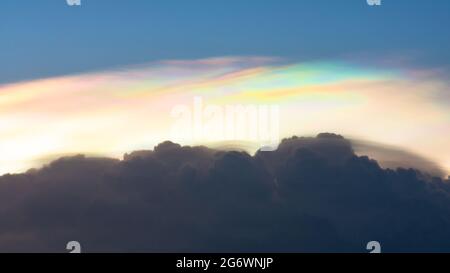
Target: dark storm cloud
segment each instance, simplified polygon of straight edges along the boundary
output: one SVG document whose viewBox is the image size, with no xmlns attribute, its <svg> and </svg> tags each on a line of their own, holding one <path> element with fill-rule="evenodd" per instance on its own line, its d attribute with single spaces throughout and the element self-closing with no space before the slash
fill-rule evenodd
<svg viewBox="0 0 450 273">
<path fill-rule="evenodd" d="M 39 170 L 30 171 L 24 174 L 0 176 L 0 252 L 39 251 L 65 252 L 66 242 L 74 240 L 81 242 L 84 251 L 129 251 L 162 252 L 186 251 L 245 252 L 286 252 L 309 251 L 319 252 L 364 251 L 367 241 L 377 240 L 381 242 L 384 251 L 450 251 L 450 182 L 430 177 L 412 169 L 383 170 L 376 161 L 363 156 L 356 156 L 349 141 L 334 134 L 322 134 L 314 138 L 292 138 L 284 140 L 275 152 L 258 152 L 254 157 L 242 152 L 223 152 L 201 147 L 185 147 L 169 142 L 162 143 L 152 151 L 138 151 L 126 155 L 122 161 L 104 158 L 69 157 L 60 159 Z"/>
</svg>

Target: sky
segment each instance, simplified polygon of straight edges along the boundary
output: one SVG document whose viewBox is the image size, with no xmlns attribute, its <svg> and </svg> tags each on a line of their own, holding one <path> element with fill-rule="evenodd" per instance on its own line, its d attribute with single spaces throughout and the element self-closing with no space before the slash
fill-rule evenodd
<svg viewBox="0 0 450 273">
<path fill-rule="evenodd" d="M 306 1 L 292 0 L 274 1 L 270 0 L 250 1 L 195 0 L 191 1 L 161 0 L 134 0 L 130 1 L 116 0 L 83 0 L 81 7 L 69 7 L 64 0 L 3 0 L 0 9 L 0 82 L 4 83 L 104 69 L 153 61 L 172 59 L 195 59 L 222 56 L 277 56 L 299 61 L 350 56 L 374 57 L 387 56 L 397 59 L 408 59 L 417 65 L 449 67 L 449 54 L 450 37 L 448 33 L 450 2 L 443 0 L 426 1 L 422 0 L 383 0 L 380 7 L 369 7 L 364 0 L 352 0 L 340 1 L 324 0 Z"/>
<path fill-rule="evenodd" d="M 379 7 L 368 6 L 365 0 L 332 1 L 328 0 L 302 1 L 155 1 L 83 0 L 80 7 L 69 7 L 64 0 L 5 0 L 0 5 L 0 174 L 21 171 L 37 166 L 47 159 L 66 154 L 81 153 L 119 157 L 130 150 L 147 148 L 167 139 L 173 139 L 174 111 L 179 105 L 194 111 L 196 98 L 202 98 L 204 104 L 224 107 L 229 104 L 276 105 L 280 111 L 280 137 L 330 131 L 348 136 L 397 146 L 430 158 L 450 173 L 450 128 L 449 49 L 450 2 L 443 0 L 428 1 L 384 0 Z M 184 135 L 175 140 L 183 144 L 206 143 L 212 139 L 190 139 Z"/>
</svg>

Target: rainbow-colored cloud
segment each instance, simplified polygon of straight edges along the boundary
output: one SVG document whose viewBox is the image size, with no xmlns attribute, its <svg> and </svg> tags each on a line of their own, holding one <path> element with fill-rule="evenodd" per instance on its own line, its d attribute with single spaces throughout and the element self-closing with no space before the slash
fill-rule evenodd
<svg viewBox="0 0 450 273">
<path fill-rule="evenodd" d="M 176 105 L 191 105 L 194 97 L 201 96 L 205 102 L 217 105 L 242 104 L 264 105 L 273 104 L 280 106 L 280 135 L 284 137 L 330 131 L 353 137 L 395 145 L 423 155 L 439 163 L 450 173 L 450 100 L 444 99 L 450 92 L 449 83 L 437 73 L 415 69 L 395 68 L 375 68 L 371 66 L 336 61 L 328 62 L 288 63 L 276 59 L 263 57 L 226 57 L 188 61 L 167 61 L 116 70 L 37 80 L 0 86 L 0 173 L 19 172 L 39 165 L 43 160 L 65 154 L 81 153 L 119 157 L 124 153 L 136 149 L 149 148 L 162 141 L 170 138 L 171 126 L 174 122 L 171 112 Z M 190 139 L 182 139 L 183 144 L 192 144 Z"/>
</svg>

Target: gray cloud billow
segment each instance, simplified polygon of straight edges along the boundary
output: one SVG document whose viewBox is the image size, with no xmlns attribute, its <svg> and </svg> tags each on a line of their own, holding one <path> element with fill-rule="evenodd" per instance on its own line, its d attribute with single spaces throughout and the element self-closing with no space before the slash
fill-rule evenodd
<svg viewBox="0 0 450 273">
<path fill-rule="evenodd" d="M 73 240 L 80 241 L 85 252 L 366 252 L 366 243 L 375 240 L 382 244 L 382 250 L 388 252 L 450 252 L 450 181 L 432 177 L 412 169 L 382 169 L 376 161 L 363 156 L 356 156 L 349 141 L 340 136 L 332 134 L 321 134 L 316 137 L 285 139 L 275 152 L 258 152 L 253 156 L 243 152 L 219 151 L 203 147 L 185 147 L 169 142 L 162 143 L 152 151 L 139 151 L 125 155 L 124 160 L 78 156 L 58 159 L 42 169 L 16 175 L 0 176 L 0 252 L 65 252 L 66 243 Z"/>
</svg>

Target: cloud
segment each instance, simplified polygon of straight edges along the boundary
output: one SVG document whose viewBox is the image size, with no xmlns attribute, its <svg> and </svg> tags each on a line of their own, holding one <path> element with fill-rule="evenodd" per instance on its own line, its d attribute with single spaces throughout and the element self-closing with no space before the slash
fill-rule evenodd
<svg viewBox="0 0 450 273">
<path fill-rule="evenodd" d="M 443 167 L 429 159 L 411 152 L 387 145 L 360 140 L 351 139 L 351 142 L 356 154 L 365 155 L 375 158 L 382 167 L 394 169 L 399 167 L 406 168 L 413 168 L 432 175 L 434 176 L 445 177 L 446 171 Z"/>
<path fill-rule="evenodd" d="M 253 157 L 244 152 L 216 150 L 204 147 L 189 147 L 167 142 L 161 143 L 152 150 L 137 151 L 125 155 L 123 160 L 78 156 L 61 158 L 41 169 L 15 175 L 0 176 L 0 252 L 64 252 L 66 243 L 73 240 L 79 241 L 86 252 L 211 252 L 330 252 L 365 251 L 366 242 L 380 240 L 384 251 L 392 252 L 403 251 L 450 251 L 450 181 L 430 177 L 412 169 L 382 169 L 376 161 L 364 156 L 356 156 L 349 140 L 335 134 L 321 134 L 316 137 L 295 137 L 284 140 L 275 152 L 257 152 Z"/>
<path fill-rule="evenodd" d="M 445 72 L 428 69 L 420 69 L 399 64 L 395 66 L 342 60 L 328 60 L 309 62 L 296 62 L 267 57 L 219 57 L 206 59 L 162 61 L 112 70 L 42 79 L 0 86 L 0 174 L 23 172 L 30 168 L 41 166 L 42 160 L 60 154 L 84 153 L 119 158 L 126 152 L 153 146 L 165 140 L 169 140 L 186 145 L 216 141 L 228 141 L 227 133 L 219 134 L 224 139 L 216 139 L 217 135 L 205 133 L 197 137 L 193 129 L 174 134 L 172 129 L 178 120 L 173 113 L 179 107 L 194 113 L 196 96 L 202 98 L 203 106 L 201 113 L 203 125 L 211 124 L 212 116 L 205 110 L 212 105 L 225 109 L 229 106 L 277 106 L 279 110 L 279 136 L 288 137 L 295 134 L 314 135 L 323 131 L 339 132 L 348 136 L 401 147 L 439 163 L 446 173 L 450 175 L 449 114 L 449 102 L 450 86 Z M 232 141 L 253 141 L 252 137 L 244 136 Z"/>
</svg>

